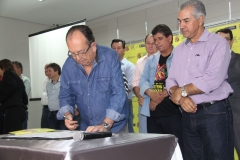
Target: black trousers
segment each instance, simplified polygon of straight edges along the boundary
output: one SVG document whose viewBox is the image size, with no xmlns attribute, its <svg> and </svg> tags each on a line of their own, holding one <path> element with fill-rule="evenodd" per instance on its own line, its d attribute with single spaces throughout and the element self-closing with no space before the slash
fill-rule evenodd
<svg viewBox="0 0 240 160">
<path fill-rule="evenodd" d="M 44 105 L 42 111 L 41 124 L 41 128 L 50 128 L 49 125 L 48 121 L 48 117 L 50 113 L 48 106 L 49 105 Z"/>
<path fill-rule="evenodd" d="M 3 128 L 4 116 L 1 110 L 1 107 L 0 110 L 0 134 L 3 134 Z"/>
<path fill-rule="evenodd" d="M 22 125 L 26 117 L 26 111 L 23 107 L 17 106 L 8 106 L 10 107 L 6 107 L 8 108 L 4 110 L 4 115 L 3 132 L 4 134 L 8 134 L 8 133 L 13 131 L 22 130 Z"/>
</svg>

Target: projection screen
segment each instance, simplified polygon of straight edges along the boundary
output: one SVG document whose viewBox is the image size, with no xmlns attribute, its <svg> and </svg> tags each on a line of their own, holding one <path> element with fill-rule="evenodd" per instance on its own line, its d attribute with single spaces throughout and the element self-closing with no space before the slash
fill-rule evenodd
<svg viewBox="0 0 240 160">
<path fill-rule="evenodd" d="M 85 19 L 80 21 L 79 21 L 60 26 L 55 28 L 43 31 L 29 35 L 29 51 L 30 67 L 31 89 L 32 96 L 31 100 L 39 100 L 40 97 L 41 99 L 43 88 L 43 83 L 46 79 L 47 77 L 45 75 L 44 70 L 44 66 L 48 63 L 53 63 L 53 62 L 58 64 L 62 67 L 67 57 L 68 50 L 65 39 L 66 35 L 67 32 L 69 28 L 75 25 L 85 25 Z"/>
</svg>

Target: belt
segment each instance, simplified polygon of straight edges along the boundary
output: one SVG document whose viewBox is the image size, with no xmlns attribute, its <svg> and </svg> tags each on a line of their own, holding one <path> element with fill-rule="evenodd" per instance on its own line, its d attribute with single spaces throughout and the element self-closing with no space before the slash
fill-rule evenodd
<svg viewBox="0 0 240 160">
<path fill-rule="evenodd" d="M 48 108 L 48 105 L 43 105 L 44 108 Z"/>
<path fill-rule="evenodd" d="M 222 99 L 224 100 L 216 101 L 212 101 L 203 103 L 197 104 L 197 108 L 200 109 L 209 107 L 213 104 L 216 104 L 214 103 L 225 101 L 223 102 L 229 103 L 228 100 L 229 99 Z"/>
</svg>

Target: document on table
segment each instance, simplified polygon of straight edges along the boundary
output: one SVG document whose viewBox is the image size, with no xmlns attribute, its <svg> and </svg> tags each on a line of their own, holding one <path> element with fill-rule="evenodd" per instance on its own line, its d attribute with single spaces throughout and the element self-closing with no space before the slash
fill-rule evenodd
<svg viewBox="0 0 240 160">
<path fill-rule="evenodd" d="M 71 131 L 65 130 L 67 131 L 62 131 L 48 132 L 34 133 L 30 134 L 18 135 L 8 135 L 0 138 L 3 139 L 28 139 L 45 140 L 50 140 L 67 139 L 71 139 L 73 138 L 73 134 L 77 131 Z"/>
</svg>

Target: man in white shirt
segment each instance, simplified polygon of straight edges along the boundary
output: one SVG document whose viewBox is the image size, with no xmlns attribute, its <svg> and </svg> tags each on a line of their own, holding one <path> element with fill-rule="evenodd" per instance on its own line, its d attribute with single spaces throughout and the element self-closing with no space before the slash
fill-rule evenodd
<svg viewBox="0 0 240 160">
<path fill-rule="evenodd" d="M 118 55 L 119 55 L 119 59 L 121 63 L 121 70 L 125 73 L 128 83 L 128 87 L 129 91 L 128 95 L 129 109 L 129 115 L 128 126 L 128 130 L 131 134 L 132 133 L 134 132 L 133 127 L 133 110 L 132 101 L 133 93 L 131 85 L 133 75 L 135 67 L 133 63 L 129 61 L 125 58 L 124 59 L 125 45 L 125 41 L 120 39 L 113 39 L 111 44 L 111 48 L 117 51 Z"/>
<path fill-rule="evenodd" d="M 133 91 L 138 98 L 139 106 L 139 132 L 142 133 L 147 133 L 147 117 L 141 114 L 141 107 L 144 99 L 143 98 L 140 94 L 140 90 L 139 85 L 140 77 L 144 68 L 144 66 L 149 56 L 150 56 L 158 52 L 158 50 L 155 44 L 152 34 L 148 34 L 145 38 L 145 48 L 147 52 L 147 54 L 138 60 L 136 64 L 135 70 L 133 75 L 132 82 Z"/>
</svg>

